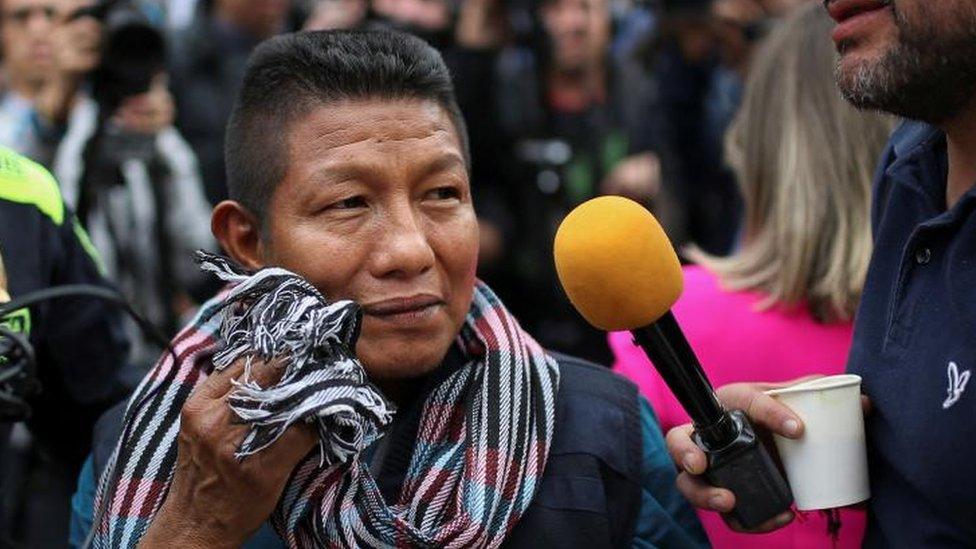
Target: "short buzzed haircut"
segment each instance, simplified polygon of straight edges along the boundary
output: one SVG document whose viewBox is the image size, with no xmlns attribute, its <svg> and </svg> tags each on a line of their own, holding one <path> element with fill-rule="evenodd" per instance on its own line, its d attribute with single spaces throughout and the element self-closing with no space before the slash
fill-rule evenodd
<svg viewBox="0 0 976 549">
<path fill-rule="evenodd" d="M 266 227 L 267 208 L 275 187 L 286 175 L 289 159 L 287 136 L 290 124 L 317 107 L 344 100 L 375 99 L 417 99 L 434 101 L 446 111 L 456 130 L 466 164 L 470 171 L 470 158 L 466 128 L 456 100 L 450 74 L 440 54 L 420 38 L 403 33 L 388 31 L 315 31 L 281 35 L 264 42 L 255 49 L 248 63 L 243 83 L 227 127 L 225 143 L 225 158 L 229 196 L 243 205 Z"/>
</svg>

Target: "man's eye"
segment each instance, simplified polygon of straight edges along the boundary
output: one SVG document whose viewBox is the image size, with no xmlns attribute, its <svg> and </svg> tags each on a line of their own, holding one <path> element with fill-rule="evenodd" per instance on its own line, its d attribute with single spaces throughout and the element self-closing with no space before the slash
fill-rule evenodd
<svg viewBox="0 0 976 549">
<path fill-rule="evenodd" d="M 330 204 L 327 209 L 352 209 L 361 208 L 366 206 L 365 198 L 360 196 L 348 198 Z"/>
<path fill-rule="evenodd" d="M 439 200 L 460 199 L 460 191 L 456 187 L 448 186 L 440 187 L 433 189 L 428 192 L 428 197 L 435 200 Z"/>
</svg>

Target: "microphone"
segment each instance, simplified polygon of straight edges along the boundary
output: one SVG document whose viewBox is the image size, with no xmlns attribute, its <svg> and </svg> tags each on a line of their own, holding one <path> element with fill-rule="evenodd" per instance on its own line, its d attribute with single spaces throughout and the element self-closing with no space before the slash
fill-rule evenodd
<svg viewBox="0 0 976 549">
<path fill-rule="evenodd" d="M 669 388 L 692 419 L 695 431 L 693 439 L 709 458 L 705 475 L 712 484 L 731 490 L 736 495 L 736 505 L 729 515 L 745 528 L 753 528 L 789 509 L 793 501 L 789 486 L 759 440 L 745 413 L 726 410 L 718 400 L 708 379 L 670 309 L 683 291 L 683 277 L 680 262 L 668 238 L 654 216 L 637 202 L 618 196 L 604 196 L 587 201 L 570 212 L 560 225 L 555 238 L 554 256 L 558 277 L 572 304 L 589 323 L 602 330 L 613 331 L 630 330 L 636 344 L 643 349 Z"/>
</svg>

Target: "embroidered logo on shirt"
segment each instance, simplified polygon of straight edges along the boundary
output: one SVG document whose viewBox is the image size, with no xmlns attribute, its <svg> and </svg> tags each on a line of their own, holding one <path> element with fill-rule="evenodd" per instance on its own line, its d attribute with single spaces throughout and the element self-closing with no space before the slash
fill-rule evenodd
<svg viewBox="0 0 976 549">
<path fill-rule="evenodd" d="M 955 362 L 949 362 L 947 371 L 948 377 L 948 396 L 943 403 L 943 409 L 949 409 L 959 400 L 967 385 L 971 374 L 970 370 L 965 370 L 960 374 L 958 367 Z"/>
<path fill-rule="evenodd" d="M 18 333 L 29 334 L 31 319 L 29 309 L 22 308 L 0 317 L 0 325 Z M 0 253 L 0 306 L 8 302 L 12 299 L 8 292 L 8 283 L 2 255 Z"/>
</svg>

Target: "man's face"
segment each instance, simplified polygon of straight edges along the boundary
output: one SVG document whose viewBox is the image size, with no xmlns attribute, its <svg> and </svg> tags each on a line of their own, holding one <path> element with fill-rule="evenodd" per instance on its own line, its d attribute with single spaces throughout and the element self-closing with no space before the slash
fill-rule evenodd
<svg viewBox="0 0 976 549">
<path fill-rule="evenodd" d="M 465 165 L 457 133 L 445 111 L 436 102 L 415 100 L 356 100 L 318 107 L 292 124 L 288 131 L 289 169 L 271 198 L 266 219 L 266 234 L 261 244 L 265 261 L 302 274 L 330 299 L 352 299 L 363 305 L 364 319 L 357 351 L 371 377 L 382 380 L 418 377 L 438 366 L 457 335 L 471 304 L 478 250 L 478 232 Z"/>
<path fill-rule="evenodd" d="M 609 14 L 607 10 L 606 0 L 551 0 L 543 5 L 541 12 L 543 24 L 552 46 L 553 60 L 557 69 L 572 71 L 580 70 L 603 55 L 609 39 Z"/>
<path fill-rule="evenodd" d="M 761 6 L 752 0 L 718 0 L 712 4 L 711 13 L 715 35 L 721 45 L 719 49 L 726 67 L 739 69 L 746 64 L 753 43 L 746 34 L 747 27 L 757 24 L 763 20 L 766 16 Z"/>
<path fill-rule="evenodd" d="M 970 105 L 976 90 L 976 0 L 827 0 L 825 4 L 832 17 L 839 22 L 832 36 L 841 55 L 837 69 L 838 84 L 845 97 L 858 107 L 884 110 L 902 116 L 938 124 L 957 115 L 962 109 Z"/>
<path fill-rule="evenodd" d="M 42 82 L 53 68 L 54 52 L 52 41 L 52 32 L 55 28 L 62 6 L 60 0 L 3 0 L 0 4 L 2 8 L 2 20 L 0 20 L 0 35 L 2 39 L 3 60 L 9 72 L 22 77 L 31 82 Z"/>
<path fill-rule="evenodd" d="M 102 23 L 90 16 L 70 18 L 80 10 L 94 5 L 96 0 L 60 0 L 62 15 L 58 25 L 53 34 L 54 39 L 53 43 L 56 50 L 56 64 L 59 69 L 75 74 L 83 74 L 95 69 L 100 63 L 103 33 Z"/>
</svg>

